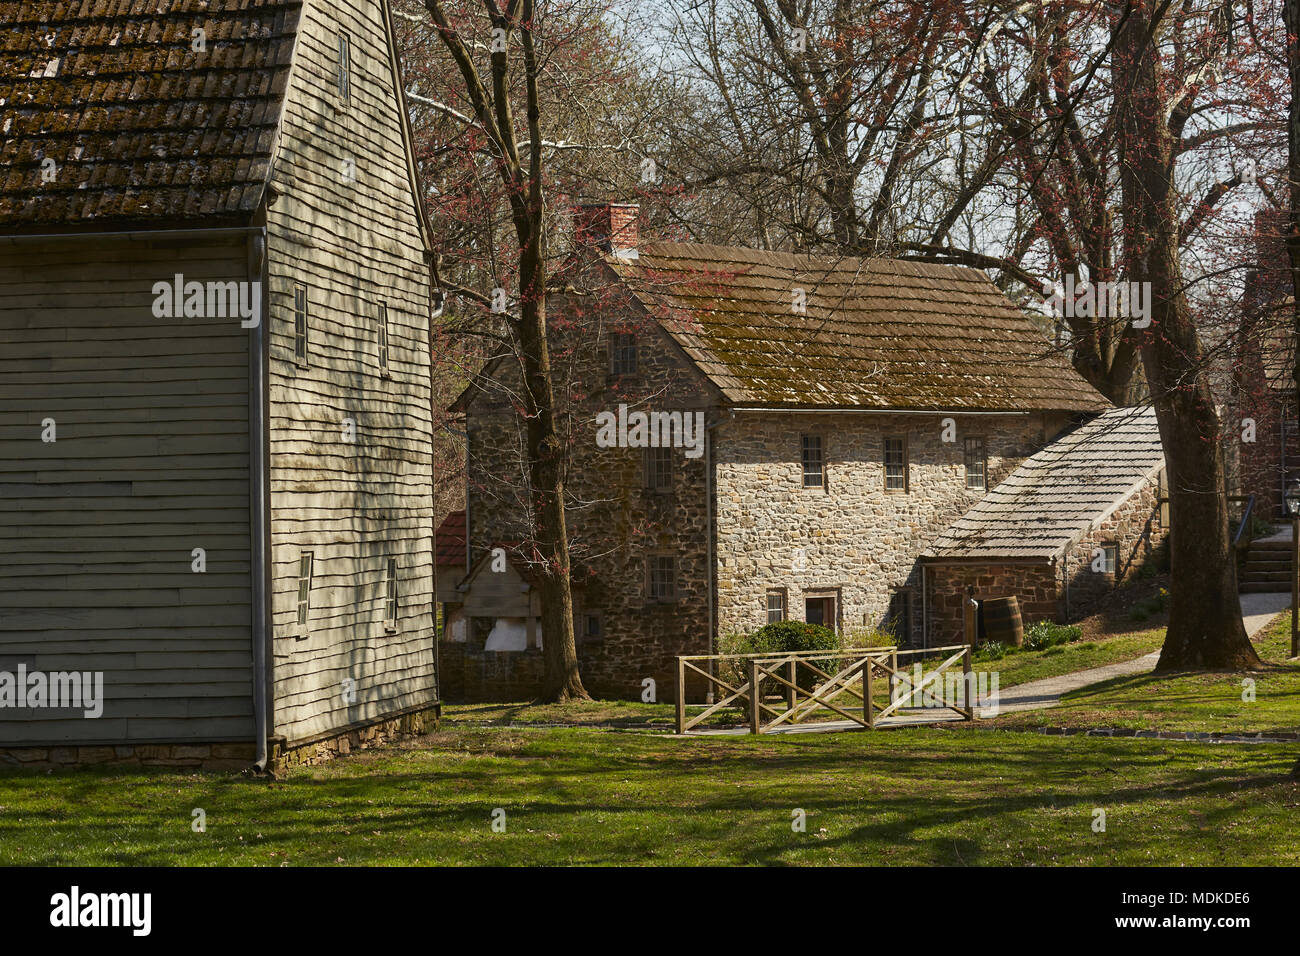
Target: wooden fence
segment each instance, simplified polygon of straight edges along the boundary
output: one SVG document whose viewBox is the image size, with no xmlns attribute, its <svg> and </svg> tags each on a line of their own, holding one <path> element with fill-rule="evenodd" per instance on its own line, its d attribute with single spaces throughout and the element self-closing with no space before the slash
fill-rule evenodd
<svg viewBox="0 0 1300 956">
<path fill-rule="evenodd" d="M 728 706 L 742 706 L 752 732 L 758 734 L 783 724 L 792 725 L 823 708 L 871 729 L 879 719 L 895 714 L 906 702 L 938 680 L 942 688 L 944 676 L 960 660 L 966 692 L 960 706 L 951 706 L 967 720 L 974 719 L 974 697 L 971 679 L 971 648 L 967 644 L 904 651 L 894 647 L 768 653 L 679 656 L 676 685 L 676 732 L 684 733 Z M 701 675 L 716 701 L 688 719 L 685 699 L 687 674 Z M 899 670 L 901 658 L 946 653 L 945 659 L 916 682 Z M 878 680 L 884 680 L 888 688 L 888 702 L 883 705 L 873 699 Z M 780 691 L 775 696 L 764 693 L 764 682 Z M 800 687 L 800 669 L 813 686 Z M 896 693 L 901 680 L 909 689 L 904 696 Z M 772 704 L 773 699 L 784 704 L 784 710 Z"/>
</svg>

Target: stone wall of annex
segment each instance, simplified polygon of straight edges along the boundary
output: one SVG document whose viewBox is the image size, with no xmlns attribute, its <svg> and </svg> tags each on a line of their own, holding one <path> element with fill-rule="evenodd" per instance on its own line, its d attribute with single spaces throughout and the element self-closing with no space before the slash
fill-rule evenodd
<svg viewBox="0 0 1300 956">
<path fill-rule="evenodd" d="M 1161 522 L 1160 505 L 1161 485 L 1159 479 L 1151 479 L 1066 552 L 1062 570 L 1063 587 L 1059 597 L 1060 609 L 1059 620 L 1072 621 L 1085 616 L 1098 601 L 1117 586 L 1131 581 L 1168 534 L 1168 526 Z M 1093 567 L 1098 550 L 1108 545 L 1117 547 L 1116 572 L 1095 571 Z"/>
<path fill-rule="evenodd" d="M 963 602 L 969 594 L 978 600 L 1016 595 L 1024 627 L 1044 620 L 1062 623 L 1079 620 L 1093 610 L 1099 600 L 1118 586 L 1130 582 L 1167 536 L 1168 527 L 1160 521 L 1160 481 L 1152 478 L 1053 562 L 1015 562 L 990 557 L 988 561 L 929 565 L 929 592 L 930 645 L 955 643 L 963 640 Z M 1093 570 L 1098 550 L 1109 545 L 1117 546 L 1116 572 Z"/>
</svg>

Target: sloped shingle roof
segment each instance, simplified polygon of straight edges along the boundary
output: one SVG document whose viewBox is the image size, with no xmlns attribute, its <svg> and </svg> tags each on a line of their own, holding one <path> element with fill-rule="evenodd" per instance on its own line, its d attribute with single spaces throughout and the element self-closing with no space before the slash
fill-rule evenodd
<svg viewBox="0 0 1300 956">
<path fill-rule="evenodd" d="M 643 246 L 637 260 L 607 260 L 649 310 L 730 402 L 738 405 L 944 409 L 1099 411 L 1110 406 L 982 272 L 964 267 L 895 260 L 821 260 L 807 256 L 695 244 L 650 243 Z M 798 289 L 806 299 L 805 315 L 791 308 Z"/>
<path fill-rule="evenodd" d="M 1049 558 L 1059 554 L 1131 496 L 1143 482 L 1152 479 L 1164 464 L 1154 408 L 1113 408 L 1026 459 L 1021 466 L 943 533 L 924 556 L 931 559 L 998 558 Z"/>
<path fill-rule="evenodd" d="M 462 510 L 449 512 L 436 531 L 435 540 L 436 563 L 438 567 L 451 566 L 464 566 L 466 559 L 466 512 Z"/>
<path fill-rule="evenodd" d="M 0 179 L 0 226 L 28 230 L 55 224 L 95 222 L 125 225 L 202 217 L 214 221 L 243 219 L 256 208 L 265 186 L 302 0 L 0 0 Z M 43 182 L 43 160 L 53 159 L 58 171 L 52 182 Z M 203 29 L 205 51 L 194 51 L 194 29 Z"/>
</svg>

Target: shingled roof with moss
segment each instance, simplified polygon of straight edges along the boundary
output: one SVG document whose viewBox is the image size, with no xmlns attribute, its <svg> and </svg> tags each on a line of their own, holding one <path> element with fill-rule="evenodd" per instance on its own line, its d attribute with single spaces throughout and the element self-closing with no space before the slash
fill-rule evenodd
<svg viewBox="0 0 1300 956">
<path fill-rule="evenodd" d="M 951 526 L 933 544 L 923 557 L 932 561 L 975 559 L 1024 559 L 1051 560 L 1096 527 L 1141 489 L 1155 483 L 1165 464 L 1155 411 L 1153 407 L 1112 408 L 1031 456 Z"/>
<path fill-rule="evenodd" d="M 302 0 L 0 0 L 0 201 L 0 227 L 22 232 L 71 223 L 130 225 L 200 218 L 215 224 L 244 221 L 257 207 L 266 184 Z"/>
<path fill-rule="evenodd" d="M 1102 411 L 1110 404 L 1075 371 L 1068 360 L 981 271 L 963 267 L 897 260 L 822 259 L 806 256 L 700 244 L 648 243 L 635 259 L 607 259 L 644 305 L 730 403 L 738 406 L 954 410 L 1025 410 Z"/>
</svg>

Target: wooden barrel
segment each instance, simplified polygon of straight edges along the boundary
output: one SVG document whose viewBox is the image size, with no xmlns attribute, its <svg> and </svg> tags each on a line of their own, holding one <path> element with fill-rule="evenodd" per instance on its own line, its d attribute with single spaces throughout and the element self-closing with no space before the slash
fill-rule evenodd
<svg viewBox="0 0 1300 956">
<path fill-rule="evenodd" d="M 1005 645 L 1020 647 L 1024 642 L 1024 630 L 1017 598 L 1013 595 L 1006 597 L 984 599 L 981 603 L 981 613 L 984 633 L 989 641 L 999 642 Z"/>
</svg>

